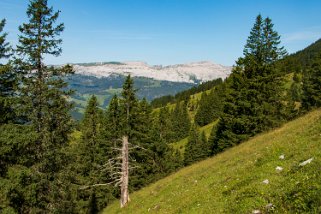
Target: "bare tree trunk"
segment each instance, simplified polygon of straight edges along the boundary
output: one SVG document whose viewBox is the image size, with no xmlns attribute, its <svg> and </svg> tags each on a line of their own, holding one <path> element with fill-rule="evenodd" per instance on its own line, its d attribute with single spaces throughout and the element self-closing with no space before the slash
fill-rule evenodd
<svg viewBox="0 0 321 214">
<path fill-rule="evenodd" d="M 129 153 L 128 144 L 128 136 L 123 136 L 122 139 L 122 163 L 121 182 L 121 207 L 124 207 L 129 201 L 128 183 L 129 179 L 129 156 L 128 151 Z"/>
</svg>

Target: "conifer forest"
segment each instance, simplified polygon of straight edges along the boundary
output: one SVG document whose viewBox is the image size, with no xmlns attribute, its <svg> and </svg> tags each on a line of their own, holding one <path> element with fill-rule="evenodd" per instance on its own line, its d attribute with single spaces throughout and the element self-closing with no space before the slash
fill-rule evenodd
<svg viewBox="0 0 321 214">
<path fill-rule="evenodd" d="M 10 41 L 6 17 L 0 17 L 0 205 L 0 213 L 146 213 L 150 212 L 169 213 L 321 213 L 321 146 L 321 117 L 319 113 L 321 105 L 321 39 L 296 53 L 288 53 L 271 17 L 259 14 L 253 17 L 252 27 L 248 30 L 247 39 L 243 41 L 243 52 L 235 61 L 228 78 L 219 78 L 201 82 L 186 90 L 149 100 L 138 96 L 134 77 L 130 74 L 124 76 L 121 89 L 111 97 L 106 107 L 101 107 L 100 95 L 92 94 L 88 97 L 81 119 L 74 118 L 71 113 L 77 104 L 70 98 L 77 92 L 68 86 L 68 79 L 75 75 L 76 70 L 74 64 L 53 65 L 46 63 L 46 57 L 59 58 L 63 52 L 63 36 L 65 29 L 62 8 L 54 8 L 50 0 L 30 0 L 25 11 L 25 21 L 19 24 L 17 42 Z M 176 191 L 181 190 L 190 177 L 176 177 L 186 179 L 168 192 L 157 190 L 174 203 L 175 210 L 167 210 L 167 204 L 160 199 L 156 199 L 143 211 L 145 200 L 152 200 L 156 193 L 148 188 L 155 183 L 160 189 L 176 181 L 173 177 L 186 170 L 201 169 L 205 159 L 209 165 L 205 171 L 213 170 L 209 161 L 213 159 L 214 175 L 234 165 L 225 165 L 219 158 L 227 156 L 231 160 L 239 160 L 246 164 L 245 158 L 252 158 L 253 153 L 243 156 L 243 148 L 256 149 L 249 143 L 258 136 L 274 132 L 311 114 L 316 114 L 305 127 L 316 123 L 315 128 L 284 134 L 289 139 L 301 133 L 293 142 L 293 146 L 312 135 L 310 143 L 319 142 L 315 147 L 307 147 L 303 156 L 297 149 L 293 153 L 296 162 L 289 162 L 290 169 L 279 165 L 279 176 L 293 176 L 298 173 L 308 179 L 307 184 L 300 180 L 295 187 L 284 188 L 281 196 L 272 192 L 261 196 L 255 185 L 273 185 L 273 180 L 256 183 L 251 181 L 255 178 L 241 180 L 238 185 L 249 185 L 229 208 L 223 208 L 219 211 L 198 210 L 181 206 Z M 244 187 L 231 188 L 228 184 L 223 183 L 222 197 L 233 198 L 233 191 Z M 245 173 L 260 176 L 260 168 L 247 168 Z M 259 167 L 268 160 L 263 157 L 257 159 L 253 167 Z M 281 146 L 274 149 L 276 160 L 284 153 Z M 201 194 L 210 195 L 212 186 L 208 185 Z M 202 202 L 190 201 L 191 206 L 202 207 Z M 221 177 L 228 183 L 232 174 Z M 201 185 L 200 181 L 194 179 L 191 185 Z M 149 191 L 145 199 L 140 198 L 144 191 Z M 290 161 L 291 155 L 285 154 L 285 161 Z M 167 179 L 171 179 L 168 184 L 160 184 Z M 291 150 L 292 145 L 285 148 Z M 261 153 L 258 146 L 256 152 Z"/>
</svg>

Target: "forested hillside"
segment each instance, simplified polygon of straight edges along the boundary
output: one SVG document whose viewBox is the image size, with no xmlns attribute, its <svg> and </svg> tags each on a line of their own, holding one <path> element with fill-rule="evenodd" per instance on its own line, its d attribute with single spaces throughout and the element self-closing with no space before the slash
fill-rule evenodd
<svg viewBox="0 0 321 214">
<path fill-rule="evenodd" d="M 74 119 L 80 120 L 83 118 L 85 109 L 88 101 L 90 99 L 91 95 L 95 95 L 97 97 L 100 108 L 104 109 L 108 106 L 114 94 L 119 95 L 121 92 L 123 83 L 127 76 L 117 75 L 112 75 L 108 77 L 103 77 L 99 78 L 94 76 L 87 76 L 76 74 L 73 75 L 66 78 L 65 79 L 68 84 L 68 89 L 73 90 L 75 93 L 71 95 L 71 100 L 75 105 L 71 112 Z M 140 99 L 146 98 L 149 101 L 153 100 L 154 98 L 170 94 L 175 94 L 182 91 L 186 90 L 196 85 L 193 83 L 161 81 L 143 77 L 132 77 L 135 82 L 135 90 L 137 90 L 137 97 Z"/>
<path fill-rule="evenodd" d="M 320 39 L 315 42 L 304 49 L 292 54 L 285 57 L 284 59 L 280 60 L 279 65 L 282 71 L 287 73 L 294 72 L 300 72 L 304 71 L 307 67 L 311 66 L 315 58 L 319 57 L 321 49 L 321 39 Z"/>
<path fill-rule="evenodd" d="M 118 200 L 104 210 L 104 213 L 171 213 L 255 213 L 275 213 L 319 213 L 321 209 L 320 197 L 321 191 L 321 174 L 319 169 L 321 161 L 321 140 L 320 136 L 321 110 L 318 109 L 275 130 L 258 136 L 242 144 L 228 150 L 214 157 L 185 168 L 131 195 L 131 201 L 126 208 L 120 210 Z"/>
<path fill-rule="evenodd" d="M 209 90 L 222 83 L 223 82 L 222 79 L 215 79 L 217 80 L 208 81 L 200 84 L 200 85 L 192 87 L 191 89 L 185 90 L 176 94 L 173 96 L 169 95 L 160 97 L 161 98 L 156 98 L 151 101 L 151 104 L 153 108 L 163 107 L 167 105 L 168 104 L 173 104 L 173 103 L 190 99 L 190 96 L 195 94 Z"/>
<path fill-rule="evenodd" d="M 45 62 L 45 56 L 57 57 L 61 55 L 62 34 L 64 30 L 64 24 L 59 22 L 60 12 L 49 6 L 47 0 L 30 0 L 26 13 L 27 17 L 19 28 L 19 38 L 15 48 L 8 42 L 5 18 L 0 23 L 0 89 L 0 213 L 96 213 L 113 203 L 111 209 L 115 210 L 115 201 L 120 199 L 120 207 L 146 212 L 150 209 L 177 212 L 197 211 L 198 207 L 205 205 L 204 211 L 214 207 L 220 212 L 249 212 L 253 209 L 260 209 L 269 202 L 281 212 L 310 212 L 319 211 L 318 194 L 320 190 L 319 175 L 316 171 L 320 158 L 319 147 L 319 124 L 321 101 L 321 52 L 317 53 L 318 42 L 300 53 L 308 56 L 298 72 L 285 69 L 286 51 L 280 44 L 280 37 L 275 30 L 271 19 L 258 15 L 245 43 L 243 54 L 236 62 L 231 75 L 227 79 L 208 82 L 172 97 L 158 99 L 151 104 L 145 99 L 139 99 L 133 78 L 129 75 L 118 85 L 116 94 L 100 94 L 112 98 L 108 106 L 101 108 L 101 97 L 87 94 L 89 101 L 81 104 L 85 107 L 82 121 L 73 120 L 70 113 L 75 106 L 70 97 L 74 92 L 68 88 L 67 78 L 75 73 L 72 65 L 58 66 L 48 66 Z M 199 165 L 195 165 L 169 178 L 170 188 L 163 191 L 172 191 L 175 197 L 190 197 L 192 201 L 179 206 L 166 201 L 169 197 L 166 193 L 160 204 L 148 199 L 145 204 L 136 205 L 138 193 L 130 197 L 131 193 L 174 173 L 180 169 L 212 156 L 215 157 Z M 275 189 L 286 188 L 279 195 L 260 183 L 263 178 L 269 180 Z M 297 165 L 309 158 L 315 158 L 309 168 L 301 168 Z M 286 177 L 275 173 L 274 168 L 282 164 Z M 305 114 L 308 116 L 277 129 L 287 122 Z M 210 196 L 217 197 L 218 205 L 210 205 Z M 214 195 L 203 187 L 218 188 Z M 285 153 L 285 165 L 277 157 Z M 276 129 L 268 135 L 255 136 Z M 175 183 L 175 179 L 188 181 Z M 208 183 L 208 176 L 215 178 Z M 293 183 L 291 179 L 298 180 L 299 184 Z M 310 189 L 305 187 L 309 184 L 314 184 Z M 199 196 L 202 201 L 193 200 Z M 130 198 L 135 202 L 131 206 Z"/>
</svg>

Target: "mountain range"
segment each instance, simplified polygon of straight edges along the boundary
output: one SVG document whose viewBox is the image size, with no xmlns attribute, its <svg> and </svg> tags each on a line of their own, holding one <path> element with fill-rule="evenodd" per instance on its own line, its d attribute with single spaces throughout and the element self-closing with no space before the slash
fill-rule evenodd
<svg viewBox="0 0 321 214">
<path fill-rule="evenodd" d="M 101 108 L 106 108 L 113 95 L 120 93 L 125 76 L 130 75 L 133 77 L 135 87 L 137 90 L 137 95 L 140 99 L 145 98 L 149 101 L 162 96 L 169 95 L 174 95 L 179 92 L 186 90 L 207 81 L 220 78 L 225 79 L 231 72 L 232 67 L 213 63 L 208 61 L 197 62 L 165 66 L 157 65 L 152 66 L 145 63 L 137 62 L 112 62 L 90 63 L 81 63 L 73 64 L 75 74 L 66 79 L 69 84 L 68 88 L 76 91 L 71 98 L 75 105 L 75 109 L 72 114 L 76 119 L 80 119 L 87 104 L 88 99 L 94 94 L 97 98 Z"/>
<path fill-rule="evenodd" d="M 207 81 L 220 78 L 224 79 L 230 74 L 231 70 L 231 66 L 225 66 L 208 61 L 195 62 L 191 63 L 171 65 L 167 66 L 157 65 L 151 66 L 144 62 L 136 61 L 132 61 L 130 62 L 112 62 L 90 63 L 85 63 L 75 64 L 74 67 L 76 74 L 88 76 L 94 76 L 99 78 L 104 77 L 108 77 L 112 75 L 126 75 L 130 74 L 132 77 L 143 77 L 150 78 L 155 80 L 176 82 L 195 83 Z"/>
</svg>

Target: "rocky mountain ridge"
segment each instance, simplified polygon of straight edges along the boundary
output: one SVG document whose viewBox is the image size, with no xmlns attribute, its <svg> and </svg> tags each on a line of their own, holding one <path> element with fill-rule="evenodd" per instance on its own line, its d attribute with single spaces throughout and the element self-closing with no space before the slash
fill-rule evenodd
<svg viewBox="0 0 321 214">
<path fill-rule="evenodd" d="M 99 78 L 104 77 L 108 77 L 112 75 L 127 75 L 129 74 L 134 77 L 144 77 L 162 81 L 193 83 L 202 82 L 220 78 L 224 79 L 230 75 L 232 67 L 228 66 L 225 66 L 208 61 L 195 62 L 183 64 L 179 64 L 166 66 L 158 65 L 148 65 L 147 63 L 138 61 L 130 61 L 128 62 L 110 62 L 78 64 L 74 64 L 74 67 L 76 74 L 84 75 L 89 76 L 94 76 Z"/>
</svg>

